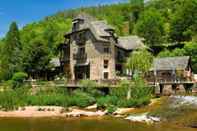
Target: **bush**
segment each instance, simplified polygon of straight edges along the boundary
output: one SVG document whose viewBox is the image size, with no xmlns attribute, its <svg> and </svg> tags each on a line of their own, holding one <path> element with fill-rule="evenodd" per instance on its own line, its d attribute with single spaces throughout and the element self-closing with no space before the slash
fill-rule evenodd
<svg viewBox="0 0 197 131">
<path fill-rule="evenodd" d="M 77 91 L 74 91 L 72 95 L 68 100 L 69 102 L 70 100 L 69 105 L 72 106 L 86 107 L 95 103 L 96 102 L 95 98 L 88 94 L 79 90 L 75 90 Z"/>
<path fill-rule="evenodd" d="M 110 114 L 111 114 L 117 110 L 117 109 L 114 105 L 110 105 L 107 109 L 107 113 Z"/>
<path fill-rule="evenodd" d="M 9 110 L 13 110 L 19 108 L 17 107 L 25 106 L 26 104 L 24 100 L 27 96 L 27 92 L 26 90 L 21 88 L 21 89 L 14 90 L 12 89 L 7 89 L 2 92 L 0 92 L 0 103 L 1 109 L 6 111 Z"/>
<path fill-rule="evenodd" d="M 46 106 L 65 106 L 63 107 L 67 106 L 66 101 L 66 96 L 65 98 L 64 94 L 60 94 L 50 93 L 52 94 L 48 94 L 32 95 L 28 96 L 26 99 L 27 104 L 30 105 L 35 106 L 33 105 Z"/>
<path fill-rule="evenodd" d="M 114 88 L 110 90 L 110 95 L 115 96 L 119 97 L 117 98 L 122 98 L 122 99 L 127 97 L 127 94 L 130 87 L 131 89 L 131 85 L 132 85 L 131 81 L 125 80 L 124 80 L 120 82 L 118 86 L 118 88 Z"/>
<path fill-rule="evenodd" d="M 28 75 L 26 73 L 22 72 L 18 72 L 14 74 L 11 80 L 12 80 L 12 84 L 13 88 L 15 88 L 19 87 L 23 84 L 24 80 L 28 78 Z"/>
<path fill-rule="evenodd" d="M 146 105 L 150 103 L 150 98 L 148 97 L 142 97 L 144 98 L 136 99 L 128 99 L 130 100 L 123 99 L 119 100 L 117 104 L 118 107 L 123 107 L 127 108 L 136 107 L 141 107 Z"/>
<path fill-rule="evenodd" d="M 38 92 L 35 93 L 37 94 L 32 95 L 28 95 L 26 99 L 26 103 L 29 105 L 38 105 L 42 106 L 46 105 L 51 106 L 51 105 L 56 106 L 62 106 L 66 107 L 68 104 L 67 100 L 68 94 L 66 90 L 62 88 L 40 88 Z"/>
<path fill-rule="evenodd" d="M 114 96 L 104 96 L 106 97 L 101 97 L 97 99 L 97 107 L 103 109 L 107 108 L 109 106 L 113 105 L 117 105 L 118 99 L 119 101 L 118 97 Z"/>
<path fill-rule="evenodd" d="M 97 89 L 97 83 L 95 81 L 89 80 L 82 80 L 80 81 L 81 89 L 81 90 L 95 97 L 97 97 L 103 94 Z"/>
</svg>

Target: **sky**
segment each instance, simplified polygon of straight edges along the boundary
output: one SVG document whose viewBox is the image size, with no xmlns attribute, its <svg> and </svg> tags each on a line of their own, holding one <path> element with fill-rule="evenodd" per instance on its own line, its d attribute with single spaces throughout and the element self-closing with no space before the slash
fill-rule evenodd
<svg viewBox="0 0 197 131">
<path fill-rule="evenodd" d="M 24 26 L 26 24 L 36 21 L 38 21 L 47 16 L 54 14 L 59 11 L 66 10 L 64 9 L 69 9 L 81 7 L 92 6 L 106 4 L 118 3 L 124 0 L 0 0 L 0 37 L 2 37 L 5 35 L 9 28 L 9 26 L 12 21 L 16 21 L 19 27 L 20 28 Z"/>
</svg>

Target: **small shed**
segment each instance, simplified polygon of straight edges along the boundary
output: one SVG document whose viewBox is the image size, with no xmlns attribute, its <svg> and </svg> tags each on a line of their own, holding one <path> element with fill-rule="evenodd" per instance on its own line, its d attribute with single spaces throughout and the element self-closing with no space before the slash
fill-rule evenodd
<svg viewBox="0 0 197 131">
<path fill-rule="evenodd" d="M 149 81 L 165 82 L 182 81 L 191 80 L 192 76 L 191 59 L 189 56 L 182 56 L 178 57 L 172 57 L 156 58 L 153 63 L 153 65 L 149 72 L 147 77 Z"/>
</svg>

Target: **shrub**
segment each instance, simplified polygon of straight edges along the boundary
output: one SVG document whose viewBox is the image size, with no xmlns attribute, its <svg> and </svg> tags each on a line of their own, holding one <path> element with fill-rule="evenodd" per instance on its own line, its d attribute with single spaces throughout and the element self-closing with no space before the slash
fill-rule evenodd
<svg viewBox="0 0 197 131">
<path fill-rule="evenodd" d="M 28 75 L 26 73 L 22 72 L 18 72 L 14 74 L 11 80 L 12 80 L 12 84 L 13 88 L 16 88 L 21 86 L 25 79 L 27 79 Z"/>
<path fill-rule="evenodd" d="M 27 104 L 30 105 L 40 105 L 40 106 L 44 105 L 48 105 L 51 106 L 49 105 L 60 106 L 65 106 L 69 105 L 67 103 L 67 99 L 68 95 L 67 91 L 62 88 L 40 88 L 38 92 L 34 95 L 28 95 L 26 99 Z"/>
<path fill-rule="evenodd" d="M 118 97 L 114 96 L 103 96 L 105 97 L 101 97 L 97 99 L 97 107 L 103 109 L 104 109 L 111 105 L 117 105 L 118 99 L 119 101 Z"/>
<path fill-rule="evenodd" d="M 103 94 L 97 89 L 97 83 L 95 81 L 89 80 L 81 80 L 81 82 L 80 80 L 81 90 L 90 94 L 95 97 L 98 97 L 99 96 Z"/>
<path fill-rule="evenodd" d="M 20 107 L 25 105 L 25 103 L 24 99 L 25 99 L 27 95 L 27 91 L 23 89 L 11 90 L 13 89 L 7 89 L 2 92 L 0 92 L 0 103 L 1 109 L 6 111 L 8 110 L 12 110 L 17 109 L 20 105 Z"/>
<path fill-rule="evenodd" d="M 116 96 L 120 98 L 126 98 L 129 88 L 131 88 L 131 81 L 125 80 L 124 80 L 120 82 L 118 86 L 118 88 L 115 88 L 111 89 L 110 94 L 114 96 Z"/>
<path fill-rule="evenodd" d="M 74 91 L 71 97 L 69 98 L 68 99 L 69 102 L 70 100 L 69 105 L 73 106 L 86 107 L 95 103 L 96 102 L 95 98 L 90 95 L 87 93 L 83 92 L 79 90 L 75 90 L 77 91 Z"/>
<path fill-rule="evenodd" d="M 31 95 L 26 98 L 26 101 L 28 105 L 34 105 L 45 106 L 43 105 L 48 106 L 66 106 L 66 99 L 64 95 L 65 94 L 58 94 L 53 93 L 49 94 L 43 94 L 35 95 Z"/>
<path fill-rule="evenodd" d="M 107 113 L 110 114 L 111 114 L 117 110 L 117 109 L 114 105 L 110 105 L 107 109 Z"/>
</svg>

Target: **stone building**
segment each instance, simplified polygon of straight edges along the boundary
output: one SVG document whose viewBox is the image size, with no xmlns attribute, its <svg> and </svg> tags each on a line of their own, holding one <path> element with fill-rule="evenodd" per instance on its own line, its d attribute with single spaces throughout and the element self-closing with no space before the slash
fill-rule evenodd
<svg viewBox="0 0 197 131">
<path fill-rule="evenodd" d="M 172 57 L 156 58 L 153 63 L 153 66 L 147 76 L 148 81 L 152 82 L 156 81 L 161 83 L 162 82 L 167 82 L 190 81 L 192 80 L 192 75 L 191 60 L 189 56 L 182 56 L 180 57 Z"/>
<path fill-rule="evenodd" d="M 118 79 L 118 75 L 126 73 L 126 72 L 123 68 L 123 64 L 130 53 L 134 50 L 144 47 L 143 40 L 137 36 L 118 37 L 115 32 L 114 28 L 112 26 L 108 25 L 106 21 L 97 20 L 90 16 L 85 14 L 81 14 L 73 19 L 73 24 L 72 31 L 65 35 L 65 42 L 61 46 L 61 64 L 64 68 L 65 74 L 72 80 L 88 79 L 93 80 L 114 80 Z"/>
<path fill-rule="evenodd" d="M 164 95 L 168 95 L 176 93 L 185 93 L 186 90 L 189 89 L 190 86 L 193 85 L 192 77 L 193 77 L 191 65 L 191 58 L 188 56 L 183 56 L 179 57 L 170 57 L 160 58 L 156 58 L 153 63 L 153 66 L 149 72 L 146 76 L 146 80 L 151 83 L 153 84 L 157 84 L 159 85 L 159 89 L 157 90 L 157 94 L 163 93 Z"/>
</svg>

